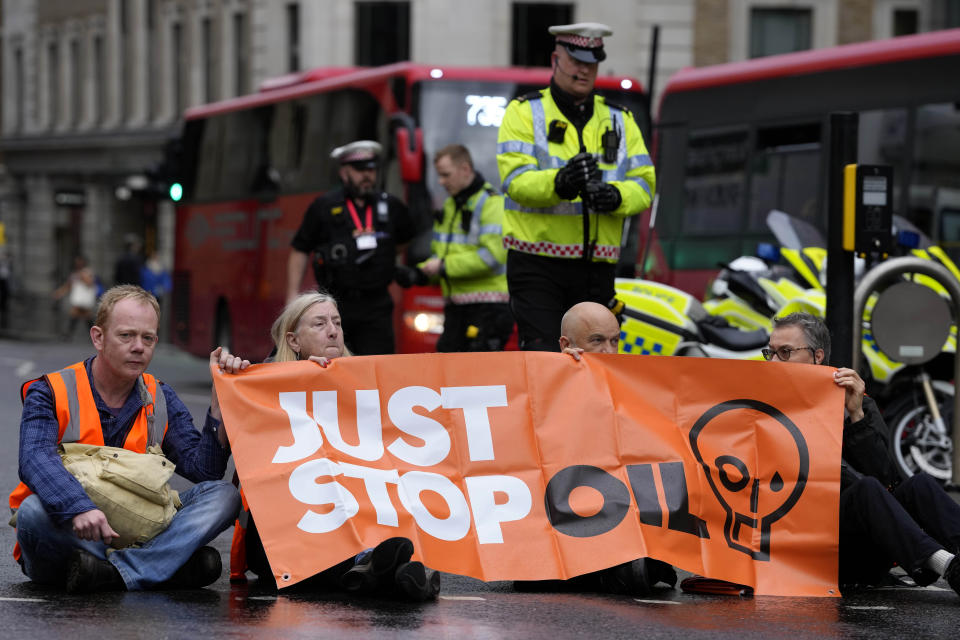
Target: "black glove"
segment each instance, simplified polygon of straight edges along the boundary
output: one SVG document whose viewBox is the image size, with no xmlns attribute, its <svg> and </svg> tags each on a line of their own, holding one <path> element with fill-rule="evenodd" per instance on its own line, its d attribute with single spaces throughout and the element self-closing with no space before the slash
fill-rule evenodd
<svg viewBox="0 0 960 640">
<path fill-rule="evenodd" d="M 558 171 L 555 178 L 555 191 L 560 198 L 568 200 L 575 199 L 591 180 L 599 180 L 600 174 L 596 158 L 591 154 L 583 152 L 570 159 L 565 166 Z"/>
<path fill-rule="evenodd" d="M 404 288 L 408 288 L 412 286 L 422 286 L 428 284 L 428 277 L 418 268 L 405 265 L 397 265 L 395 276 L 395 280 L 400 287 Z"/>
<path fill-rule="evenodd" d="M 618 189 L 612 185 L 596 181 L 591 181 L 586 187 L 584 191 L 583 198 L 586 205 L 590 210 L 597 212 L 609 212 L 613 211 L 619 207 L 622 201 L 621 195 Z"/>
</svg>

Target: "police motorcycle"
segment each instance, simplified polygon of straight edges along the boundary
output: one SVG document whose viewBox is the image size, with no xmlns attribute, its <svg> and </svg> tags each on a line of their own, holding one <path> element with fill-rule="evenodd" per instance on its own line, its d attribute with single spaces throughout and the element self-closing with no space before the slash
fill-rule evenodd
<svg viewBox="0 0 960 640">
<path fill-rule="evenodd" d="M 888 439 L 893 457 L 904 477 L 923 470 L 943 483 L 952 477 L 952 443 L 950 435 L 954 389 L 952 379 L 958 329 L 954 326 L 938 357 L 923 366 L 909 366 L 890 357 L 879 348 L 871 332 L 870 316 L 877 297 L 875 293 L 867 301 L 862 320 L 861 352 L 864 356 L 861 371 L 869 394 L 878 402 L 890 431 Z M 773 317 L 804 310 L 820 317 L 825 317 L 826 242 L 815 228 L 782 212 L 770 211 L 767 221 L 780 246 L 760 245 L 757 256 L 742 256 L 724 267 L 710 288 L 710 298 L 703 303 L 707 312 L 727 319 L 730 323 L 745 329 L 771 329 Z M 905 219 L 894 215 L 894 231 L 900 253 L 938 262 L 960 279 L 960 271 L 944 251 Z M 915 280 L 946 296 L 942 286 L 925 275 L 914 274 Z M 858 256 L 855 261 L 855 276 L 858 281 L 870 266 Z"/>
<path fill-rule="evenodd" d="M 617 278 L 615 282 L 616 298 L 613 310 L 621 320 L 620 353 L 647 355 L 666 355 L 750 359 L 762 359 L 759 350 L 768 343 L 768 332 L 763 329 L 746 331 L 731 325 L 725 318 L 709 314 L 695 297 L 668 285 L 644 279 Z"/>
</svg>

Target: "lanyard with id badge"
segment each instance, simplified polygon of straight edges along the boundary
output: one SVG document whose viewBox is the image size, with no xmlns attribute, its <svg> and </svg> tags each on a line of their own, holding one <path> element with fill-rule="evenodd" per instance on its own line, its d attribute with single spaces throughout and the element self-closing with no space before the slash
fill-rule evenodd
<svg viewBox="0 0 960 640">
<path fill-rule="evenodd" d="M 360 219 L 352 200 L 346 199 L 346 205 L 355 225 L 355 229 L 353 233 L 356 243 L 357 249 L 360 251 L 372 250 L 377 248 L 377 239 L 372 224 L 372 207 L 368 204 L 365 209 L 365 224 L 361 225 Z"/>
</svg>

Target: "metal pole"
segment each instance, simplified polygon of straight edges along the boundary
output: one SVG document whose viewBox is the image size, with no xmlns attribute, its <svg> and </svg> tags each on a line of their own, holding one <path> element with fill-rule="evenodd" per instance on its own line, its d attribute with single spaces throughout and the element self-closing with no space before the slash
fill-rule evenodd
<svg viewBox="0 0 960 640">
<path fill-rule="evenodd" d="M 850 367 L 852 362 L 854 316 L 853 311 L 854 285 L 854 253 L 843 249 L 843 205 L 844 189 L 843 178 L 845 165 L 857 163 L 858 114 L 849 112 L 830 113 L 830 155 L 828 181 L 829 186 L 828 205 L 828 246 L 826 296 L 826 323 L 832 337 L 832 347 L 831 366 Z"/>
<path fill-rule="evenodd" d="M 853 312 L 858 319 L 862 317 L 867 300 L 873 292 L 882 289 L 890 282 L 900 282 L 904 273 L 916 273 L 929 276 L 942 285 L 949 294 L 954 323 L 960 322 L 960 283 L 947 268 L 935 262 L 914 257 L 897 257 L 884 262 L 869 271 L 857 287 L 855 292 Z M 960 394 L 955 391 L 953 396 L 952 437 L 952 484 L 960 484 Z M 861 356 L 860 321 L 851 326 L 853 333 L 852 368 L 857 369 Z M 960 357 L 954 357 L 954 384 L 960 380 Z"/>
<path fill-rule="evenodd" d="M 653 104 L 655 87 L 655 80 L 657 68 L 657 59 L 658 55 L 660 26 L 656 24 L 652 28 L 652 32 L 650 50 L 650 61 L 648 69 L 647 93 L 649 106 L 649 115 L 652 123 L 654 108 Z M 645 131 L 645 136 L 649 133 Z"/>
</svg>

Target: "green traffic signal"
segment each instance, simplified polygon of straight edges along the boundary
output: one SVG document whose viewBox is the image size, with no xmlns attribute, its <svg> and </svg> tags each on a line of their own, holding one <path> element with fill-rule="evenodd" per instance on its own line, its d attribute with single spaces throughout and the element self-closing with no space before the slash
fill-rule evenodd
<svg viewBox="0 0 960 640">
<path fill-rule="evenodd" d="M 172 183 L 169 188 L 169 196 L 171 200 L 175 202 L 179 202 L 183 195 L 183 186 L 179 183 Z"/>
</svg>

